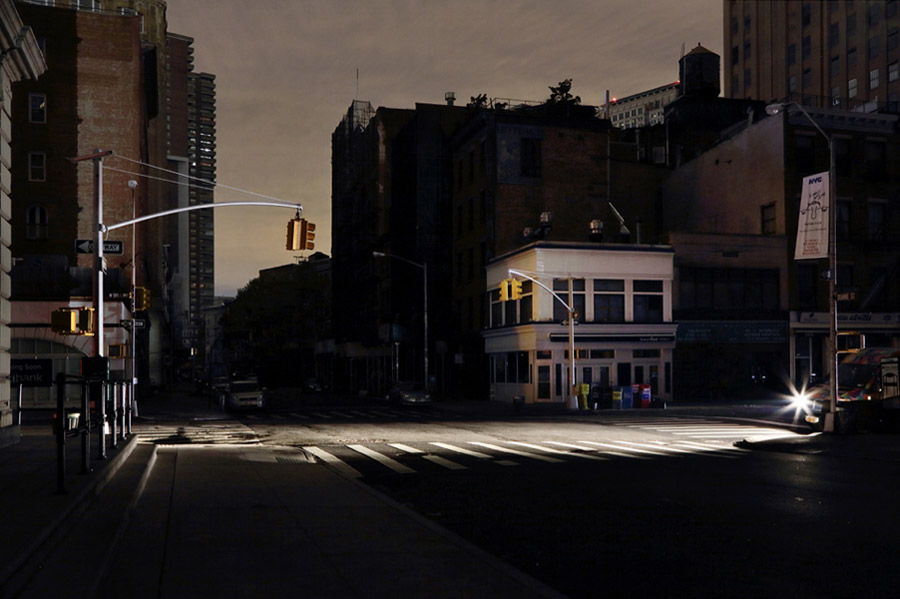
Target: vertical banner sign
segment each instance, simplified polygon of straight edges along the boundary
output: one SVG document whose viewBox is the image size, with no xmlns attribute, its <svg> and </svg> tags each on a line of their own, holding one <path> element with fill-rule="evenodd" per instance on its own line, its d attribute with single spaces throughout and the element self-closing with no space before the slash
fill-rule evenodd
<svg viewBox="0 0 900 599">
<path fill-rule="evenodd" d="M 824 172 L 803 178 L 797 237 L 795 249 L 795 260 L 828 258 L 829 228 L 829 211 L 831 207 L 829 196 L 829 172 Z"/>
</svg>

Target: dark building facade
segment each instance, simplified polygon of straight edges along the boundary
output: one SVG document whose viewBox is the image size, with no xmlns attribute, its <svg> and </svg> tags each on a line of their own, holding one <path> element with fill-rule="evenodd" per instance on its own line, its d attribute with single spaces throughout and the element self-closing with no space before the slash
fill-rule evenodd
<svg viewBox="0 0 900 599">
<path fill-rule="evenodd" d="M 868 111 L 878 105 L 891 104 L 894 113 L 900 98 L 900 15 L 897 1 L 850 0 L 838 2 L 763 0 L 723 0 L 725 64 L 724 80 L 726 97 L 755 99 L 767 102 L 788 99 L 812 106 L 850 110 L 862 108 Z"/>
</svg>

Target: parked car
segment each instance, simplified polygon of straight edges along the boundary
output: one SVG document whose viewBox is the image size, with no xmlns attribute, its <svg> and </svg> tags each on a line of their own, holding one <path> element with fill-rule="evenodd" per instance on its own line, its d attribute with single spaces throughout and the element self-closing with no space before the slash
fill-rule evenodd
<svg viewBox="0 0 900 599">
<path fill-rule="evenodd" d="M 228 410 L 249 409 L 261 409 L 265 407 L 265 389 L 261 387 L 257 381 L 253 380 L 238 380 L 230 382 L 226 391 L 226 399 L 225 404 Z"/>
<path fill-rule="evenodd" d="M 392 403 L 400 405 L 419 405 L 431 403 L 431 397 L 429 393 L 423 389 L 421 384 L 406 382 L 399 382 L 389 391 L 389 399 Z"/>
</svg>

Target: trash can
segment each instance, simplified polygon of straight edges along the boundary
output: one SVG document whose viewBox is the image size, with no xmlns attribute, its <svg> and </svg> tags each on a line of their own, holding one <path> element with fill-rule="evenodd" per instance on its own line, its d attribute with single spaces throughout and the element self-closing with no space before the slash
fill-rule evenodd
<svg viewBox="0 0 900 599">
<path fill-rule="evenodd" d="M 614 409 L 622 409 L 622 392 L 621 388 L 617 388 L 612 391 L 611 408 Z"/>
</svg>

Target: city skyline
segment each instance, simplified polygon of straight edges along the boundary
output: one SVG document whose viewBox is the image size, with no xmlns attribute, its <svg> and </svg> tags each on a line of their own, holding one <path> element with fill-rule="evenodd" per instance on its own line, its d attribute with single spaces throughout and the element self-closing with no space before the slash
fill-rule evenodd
<svg viewBox="0 0 900 599">
<path fill-rule="evenodd" d="M 316 250 L 331 254 L 331 134 L 354 99 L 370 101 L 374 107 L 413 108 L 416 103 L 444 104 L 444 93 L 455 92 L 457 105 L 464 105 L 475 95 L 542 102 L 549 96 L 549 87 L 571 77 L 573 94 L 589 105 L 602 105 L 607 89 L 612 97 L 625 96 L 676 81 L 680 55 L 699 44 L 722 55 L 722 3 L 712 0 L 658 3 L 566 1 L 552 4 L 523 0 L 499 3 L 471 1 L 449 3 L 348 1 L 340 3 L 274 0 L 256 4 L 231 0 L 168 0 L 168 30 L 194 39 L 195 70 L 216 75 L 217 137 L 217 181 L 221 184 L 303 204 L 305 217 L 317 225 Z M 293 262 L 299 253 L 284 250 L 284 229 L 290 216 L 278 209 L 233 208 L 216 212 L 216 295 L 231 295 L 258 275 L 258 270 Z M 216 202 L 252 199 L 221 188 L 216 191 Z"/>
</svg>

